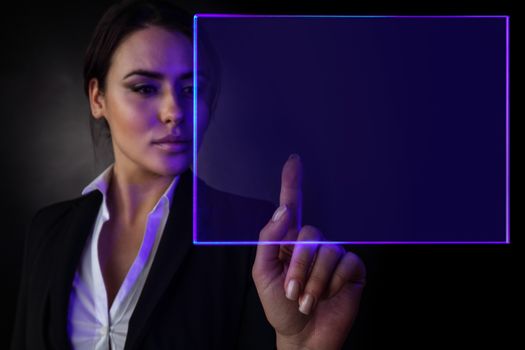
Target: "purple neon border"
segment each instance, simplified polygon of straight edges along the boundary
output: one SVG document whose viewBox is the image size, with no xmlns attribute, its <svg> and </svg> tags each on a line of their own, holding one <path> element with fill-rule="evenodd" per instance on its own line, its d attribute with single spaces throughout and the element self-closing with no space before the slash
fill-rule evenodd
<svg viewBox="0 0 525 350">
<path fill-rule="evenodd" d="M 305 245 L 339 244 L 344 245 L 507 245 L 510 243 L 503 241 L 299 241 L 301 242 L 295 241 L 221 241 L 217 242 L 213 241 L 194 241 L 193 245 L 271 245 L 282 244 Z"/>
<path fill-rule="evenodd" d="M 203 13 L 194 15 L 194 20 L 200 17 L 201 18 L 508 18 L 508 15 L 276 15 L 254 14 L 209 14 Z"/>
<path fill-rule="evenodd" d="M 506 243 L 511 244 L 510 237 L 510 17 L 506 16 L 505 21 L 506 19 Z"/>
<path fill-rule="evenodd" d="M 198 112 L 197 109 L 197 54 L 197 17 L 195 14 L 193 24 L 193 34 L 194 32 L 193 41 L 193 68 L 194 72 L 193 76 L 193 80 L 195 95 L 193 102 L 193 170 L 193 208 L 192 212 L 193 226 L 193 233 L 192 231 L 194 245 L 198 241 L 197 238 L 197 127 L 196 129 Z"/>
<path fill-rule="evenodd" d="M 414 15 L 407 16 L 403 15 L 368 15 L 364 16 L 358 15 L 277 15 L 243 14 L 195 14 L 193 26 L 194 36 L 194 51 L 193 64 L 194 72 L 197 72 L 197 20 L 199 17 L 206 18 L 321 18 L 432 18 L 440 19 L 445 18 L 500 18 L 505 19 L 506 31 L 506 132 L 506 182 L 505 186 L 506 190 L 506 241 L 309 241 L 305 242 L 289 241 L 247 241 L 201 242 L 197 240 L 197 147 L 196 129 L 195 127 L 197 120 L 197 97 L 194 98 L 193 105 L 194 112 L 193 149 L 193 242 L 194 245 L 264 245 L 287 244 L 350 244 L 354 245 L 358 244 L 365 245 L 493 245 L 510 244 L 510 130 L 510 36 L 510 16 L 506 15 Z M 194 85 L 196 93 L 198 92 L 196 74 L 194 74 Z"/>
</svg>

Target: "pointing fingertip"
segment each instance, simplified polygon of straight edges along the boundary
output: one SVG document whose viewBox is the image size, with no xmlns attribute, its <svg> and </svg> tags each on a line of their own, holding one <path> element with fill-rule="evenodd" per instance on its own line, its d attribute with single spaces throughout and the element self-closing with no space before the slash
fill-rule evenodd
<svg viewBox="0 0 525 350">
<path fill-rule="evenodd" d="M 289 160 L 296 159 L 300 159 L 299 155 L 296 153 L 294 153 L 289 156 Z"/>
</svg>

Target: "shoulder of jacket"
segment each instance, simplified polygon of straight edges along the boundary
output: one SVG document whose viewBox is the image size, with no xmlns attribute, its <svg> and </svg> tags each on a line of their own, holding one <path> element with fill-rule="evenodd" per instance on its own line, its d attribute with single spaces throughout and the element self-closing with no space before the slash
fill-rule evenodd
<svg viewBox="0 0 525 350">
<path fill-rule="evenodd" d="M 48 223 L 53 222 L 62 217 L 66 214 L 87 196 L 81 196 L 75 198 L 52 203 L 41 208 L 34 214 L 33 219 L 33 224 L 38 223 L 42 224 L 47 222 Z"/>
<path fill-rule="evenodd" d="M 32 219 L 28 230 L 26 234 L 26 242 L 30 241 L 33 246 L 43 239 L 47 232 L 48 232 L 66 221 L 65 219 L 69 216 L 73 209 L 79 205 L 84 201 L 91 199 L 96 196 L 96 190 L 87 194 L 75 198 L 49 204 L 39 209 L 34 215 Z"/>
</svg>

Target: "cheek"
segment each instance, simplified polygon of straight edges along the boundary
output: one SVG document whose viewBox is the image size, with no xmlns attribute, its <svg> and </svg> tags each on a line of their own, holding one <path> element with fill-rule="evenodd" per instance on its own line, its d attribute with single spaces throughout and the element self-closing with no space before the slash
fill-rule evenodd
<svg viewBox="0 0 525 350">
<path fill-rule="evenodd" d="M 135 142 L 140 141 L 141 136 L 144 137 L 149 129 L 151 129 L 153 124 L 155 107 L 151 101 L 145 100 L 138 100 L 137 98 L 129 97 L 122 95 L 119 99 L 115 99 L 110 112 L 110 125 L 112 129 L 112 133 L 119 139 L 132 139 L 131 141 Z"/>
</svg>

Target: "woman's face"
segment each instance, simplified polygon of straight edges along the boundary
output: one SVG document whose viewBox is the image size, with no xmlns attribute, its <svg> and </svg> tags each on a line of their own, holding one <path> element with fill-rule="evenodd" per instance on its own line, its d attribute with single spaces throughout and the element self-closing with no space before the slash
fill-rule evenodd
<svg viewBox="0 0 525 350">
<path fill-rule="evenodd" d="M 178 175 L 188 168 L 191 163 L 193 154 L 193 53 L 191 40 L 181 33 L 169 31 L 160 27 L 153 26 L 134 32 L 125 38 L 114 52 L 106 79 L 105 89 L 102 93 L 95 78 L 90 82 L 90 99 L 93 115 L 97 118 L 105 117 L 110 127 L 116 166 L 132 171 L 140 170 L 164 176 Z M 205 96 L 199 93 L 198 107 L 199 115 L 197 129 L 198 140 L 197 147 L 199 147 L 205 130 L 208 124 L 209 113 Z M 199 89 L 202 84 L 199 77 Z"/>
</svg>

